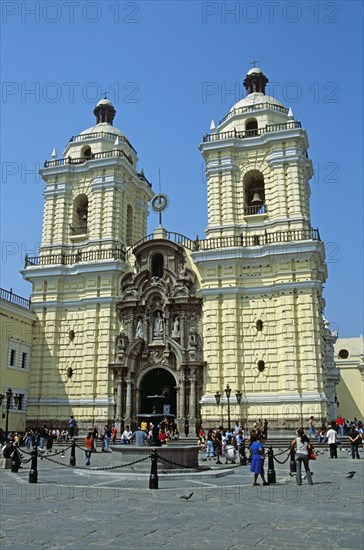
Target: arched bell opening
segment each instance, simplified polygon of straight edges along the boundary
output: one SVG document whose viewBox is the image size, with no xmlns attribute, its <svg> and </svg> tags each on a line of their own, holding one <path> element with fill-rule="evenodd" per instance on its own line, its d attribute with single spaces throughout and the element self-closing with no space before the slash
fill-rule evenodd
<svg viewBox="0 0 364 550">
<path fill-rule="evenodd" d="M 72 222 L 70 225 L 71 235 L 81 235 L 87 233 L 88 218 L 89 210 L 89 203 L 87 195 L 81 194 L 75 198 L 73 203 Z"/>
<path fill-rule="evenodd" d="M 258 135 L 258 124 L 256 119 L 250 119 L 246 124 L 246 135 L 250 137 Z"/>
<path fill-rule="evenodd" d="M 89 146 L 85 146 L 87 147 L 83 148 L 82 153 L 81 151 L 81 156 L 87 160 L 91 159 L 92 157 L 92 151 L 90 147 Z"/>
<path fill-rule="evenodd" d="M 243 179 L 245 203 L 244 210 L 245 215 L 249 215 L 262 214 L 266 212 L 265 195 L 264 176 L 260 171 L 256 170 L 251 170 L 245 174 Z"/>
</svg>

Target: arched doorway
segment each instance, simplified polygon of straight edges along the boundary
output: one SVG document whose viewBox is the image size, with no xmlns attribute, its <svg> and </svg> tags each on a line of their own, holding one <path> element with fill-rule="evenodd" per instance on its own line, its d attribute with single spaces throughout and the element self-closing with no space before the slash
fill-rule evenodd
<svg viewBox="0 0 364 550">
<path fill-rule="evenodd" d="M 141 396 L 140 405 L 141 409 L 138 414 L 149 414 L 153 412 L 153 400 L 148 398 L 148 396 L 160 395 L 164 395 L 165 399 L 160 402 L 161 409 L 156 412 L 163 414 L 163 405 L 169 406 L 169 414 L 177 416 L 176 407 L 176 381 L 173 375 L 169 371 L 162 367 L 157 367 L 147 373 L 143 378 L 141 384 Z"/>
</svg>

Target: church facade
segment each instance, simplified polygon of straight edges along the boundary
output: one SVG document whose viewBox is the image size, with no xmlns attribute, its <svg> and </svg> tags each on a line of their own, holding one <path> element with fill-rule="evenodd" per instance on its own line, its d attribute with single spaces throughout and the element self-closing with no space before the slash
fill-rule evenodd
<svg viewBox="0 0 364 550">
<path fill-rule="evenodd" d="M 174 414 L 179 425 L 206 426 L 226 423 L 227 408 L 226 387 L 230 388 L 229 408 L 232 420 L 248 424 L 259 418 L 267 418 L 271 426 L 295 427 L 312 415 L 319 420 L 336 417 L 335 388 L 339 378 L 333 362 L 332 348 L 335 338 L 323 316 L 325 302 L 321 291 L 327 276 L 324 246 L 317 229 L 311 227 L 309 203 L 312 166 L 307 153 L 309 145 L 306 131 L 285 106 L 265 93 L 267 78 L 258 67 L 250 70 L 243 82 L 248 95 L 233 106 L 227 115 L 204 137 L 200 149 L 206 164 L 208 207 L 206 238 L 198 241 L 168 231 L 160 224 L 151 235 L 147 235 L 148 204 L 161 213 L 167 198 L 155 194 L 144 173 L 137 170 L 137 153 L 124 134 L 113 125 L 116 110 L 108 99 L 101 100 L 95 108 L 96 125 L 71 138 L 61 159 L 46 161 L 41 173 L 46 185 L 42 241 L 38 257 L 27 257 L 22 276 L 32 283 L 32 309 L 36 316 L 27 416 L 29 423 L 63 423 L 73 413 L 80 427 L 114 421 L 120 426 L 138 423 L 138 415 L 151 412 L 151 396 L 162 395 L 166 413 Z M 215 394 L 222 395 L 218 405 Z"/>
</svg>

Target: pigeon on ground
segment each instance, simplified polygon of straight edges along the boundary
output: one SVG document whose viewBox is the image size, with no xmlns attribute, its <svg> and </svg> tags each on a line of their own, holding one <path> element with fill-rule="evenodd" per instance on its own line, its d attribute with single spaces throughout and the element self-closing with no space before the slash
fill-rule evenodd
<svg viewBox="0 0 364 550">
<path fill-rule="evenodd" d="M 353 478 L 356 473 L 356 471 L 352 471 L 347 473 L 349 474 L 346 476 L 346 478 L 351 479 Z"/>
<path fill-rule="evenodd" d="M 193 492 L 188 495 L 184 495 L 180 496 L 180 499 L 188 501 L 186 500 L 188 500 L 192 497 L 194 493 Z"/>
</svg>

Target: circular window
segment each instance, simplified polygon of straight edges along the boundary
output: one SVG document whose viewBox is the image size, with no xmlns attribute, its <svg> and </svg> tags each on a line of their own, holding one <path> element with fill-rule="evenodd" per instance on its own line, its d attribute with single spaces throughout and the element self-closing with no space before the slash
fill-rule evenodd
<svg viewBox="0 0 364 550">
<path fill-rule="evenodd" d="M 259 372 L 263 372 L 265 369 L 265 362 L 263 360 L 259 360 L 261 361 L 258 361 L 258 368 Z"/>
<path fill-rule="evenodd" d="M 343 359 L 347 359 L 349 357 L 349 353 L 348 350 L 344 349 L 341 349 L 338 354 L 339 358 Z"/>
<path fill-rule="evenodd" d="M 261 320 L 257 320 L 256 323 L 256 327 L 257 331 L 262 331 L 263 327 L 263 321 Z"/>
</svg>

